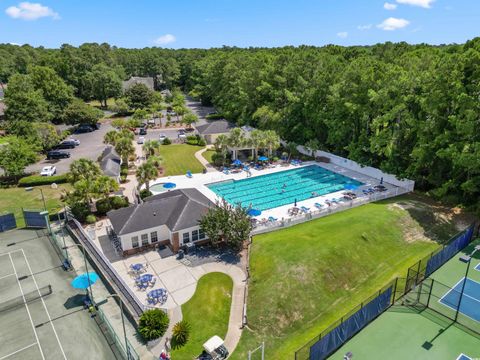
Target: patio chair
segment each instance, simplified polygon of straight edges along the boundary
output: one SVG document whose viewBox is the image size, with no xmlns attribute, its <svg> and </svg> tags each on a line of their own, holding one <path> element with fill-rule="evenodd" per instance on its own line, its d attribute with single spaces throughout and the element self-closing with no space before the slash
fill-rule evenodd
<svg viewBox="0 0 480 360">
<path fill-rule="evenodd" d="M 302 206 L 301 209 L 302 212 L 307 213 L 311 210 L 310 209 L 304 206 Z"/>
<path fill-rule="evenodd" d="M 156 278 L 152 278 L 152 279 L 149 284 L 150 287 L 153 287 L 154 286 L 156 282 Z"/>
<path fill-rule="evenodd" d="M 314 205 L 317 209 L 321 209 L 325 206 L 324 205 L 317 202 L 317 203 L 314 204 Z"/>
</svg>

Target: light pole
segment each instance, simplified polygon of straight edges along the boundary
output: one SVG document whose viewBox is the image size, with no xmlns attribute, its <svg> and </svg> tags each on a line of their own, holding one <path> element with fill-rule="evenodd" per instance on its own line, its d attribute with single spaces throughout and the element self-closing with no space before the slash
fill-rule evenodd
<svg viewBox="0 0 480 360">
<path fill-rule="evenodd" d="M 460 312 L 460 308 L 464 292 L 466 283 L 467 281 L 471 263 L 472 262 L 471 260 L 476 251 L 480 250 L 480 248 L 475 247 L 475 248 L 469 257 L 465 274 L 464 279 L 461 290 L 459 299 L 458 306 L 455 316 L 455 322 L 457 321 L 459 312 Z"/>
<path fill-rule="evenodd" d="M 44 208 L 44 211 L 47 211 L 46 204 L 42 188 L 40 187 L 35 188 L 33 187 L 27 187 L 26 186 L 25 191 L 29 192 L 35 190 L 33 189 L 37 189 L 40 190 L 43 204 Z"/>
<path fill-rule="evenodd" d="M 124 335 L 125 349 L 127 357 L 128 360 L 130 359 L 130 353 L 128 348 L 128 344 L 125 326 L 124 313 L 123 306 L 123 302 L 121 298 L 117 293 L 107 296 L 107 300 L 108 298 L 117 297 L 120 303 L 120 307 L 122 323 L 123 331 Z"/>
<path fill-rule="evenodd" d="M 91 301 L 95 304 L 93 296 L 93 292 L 92 290 L 90 278 L 88 275 L 88 266 L 86 256 L 86 252 L 85 247 L 81 244 L 80 243 L 78 244 L 68 246 L 64 246 L 64 248 L 62 249 L 66 250 L 69 248 L 71 248 L 77 246 L 81 246 L 82 248 L 83 255 L 84 259 L 85 269 L 87 276 L 88 286 L 91 297 Z"/>
</svg>

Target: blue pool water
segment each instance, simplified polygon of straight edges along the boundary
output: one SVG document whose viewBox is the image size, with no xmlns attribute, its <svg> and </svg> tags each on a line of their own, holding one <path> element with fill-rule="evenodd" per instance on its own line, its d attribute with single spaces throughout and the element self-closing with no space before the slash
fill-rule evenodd
<svg viewBox="0 0 480 360">
<path fill-rule="evenodd" d="M 308 199 L 312 197 L 312 192 L 315 192 L 319 196 L 338 191 L 343 190 L 346 185 L 353 185 L 358 186 L 363 185 L 363 183 L 340 174 L 335 173 L 316 165 L 309 166 L 238 180 L 231 180 L 207 185 L 208 188 L 233 205 L 240 204 L 245 207 L 250 206 L 261 211 L 289 204 L 294 204 L 295 200 L 300 201 Z"/>
</svg>

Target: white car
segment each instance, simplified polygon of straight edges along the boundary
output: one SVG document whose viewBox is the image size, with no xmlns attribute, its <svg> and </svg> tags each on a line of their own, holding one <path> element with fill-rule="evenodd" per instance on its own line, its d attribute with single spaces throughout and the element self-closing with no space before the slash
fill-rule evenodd
<svg viewBox="0 0 480 360">
<path fill-rule="evenodd" d="M 56 172 L 56 167 L 54 166 L 44 166 L 40 173 L 41 176 L 53 176 Z"/>
<path fill-rule="evenodd" d="M 159 138 L 160 142 L 162 142 L 167 138 L 165 134 L 161 133 L 163 134 L 160 134 Z"/>
<path fill-rule="evenodd" d="M 145 140 L 145 137 L 141 136 L 140 136 L 137 141 L 137 144 L 144 144 Z"/>
<path fill-rule="evenodd" d="M 77 146 L 81 145 L 80 144 L 80 140 L 73 138 L 69 138 L 65 140 L 69 141 L 73 141 L 76 145 Z"/>
</svg>

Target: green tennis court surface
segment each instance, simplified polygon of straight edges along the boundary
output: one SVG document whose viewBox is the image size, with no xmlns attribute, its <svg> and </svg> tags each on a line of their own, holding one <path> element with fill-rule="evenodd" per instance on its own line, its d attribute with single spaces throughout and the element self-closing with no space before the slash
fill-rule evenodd
<svg viewBox="0 0 480 360">
<path fill-rule="evenodd" d="M 115 359 L 108 343 L 96 324 L 83 309 L 79 301 L 79 292 L 70 287 L 70 282 L 74 276 L 72 272 L 65 272 L 61 266 L 61 261 L 50 241 L 41 231 L 25 230 L 16 230 L 0 234 L 0 360 L 27 359 Z"/>
<path fill-rule="evenodd" d="M 413 304 L 417 301 L 422 304 L 426 303 L 428 298 L 429 307 L 395 305 L 361 331 L 328 359 L 343 359 L 345 354 L 350 351 L 353 355 L 353 359 L 385 359 L 398 360 L 402 359 L 449 360 L 459 359 L 464 360 L 480 358 L 480 323 L 477 319 L 477 314 L 480 308 L 480 295 L 478 287 L 480 280 L 480 272 L 475 270 L 480 266 L 480 252 L 476 252 L 472 257 L 469 270 L 468 264 L 459 260 L 460 256 L 466 254 L 470 255 L 476 245 L 480 244 L 480 240 L 476 240 L 463 251 L 455 256 L 440 268 L 407 296 L 409 303 Z M 460 307 L 459 302 L 462 289 L 464 290 Z M 461 309 L 456 317 L 456 308 Z M 453 321 L 457 316 L 457 322 Z"/>
</svg>

